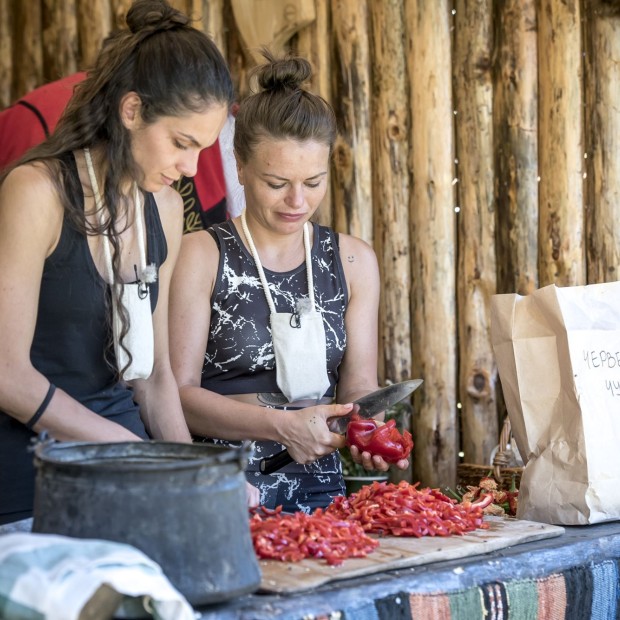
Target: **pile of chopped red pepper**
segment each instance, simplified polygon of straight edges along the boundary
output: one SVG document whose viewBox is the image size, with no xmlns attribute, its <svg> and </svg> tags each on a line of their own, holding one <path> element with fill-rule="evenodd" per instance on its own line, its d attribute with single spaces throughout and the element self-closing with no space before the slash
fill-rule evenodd
<svg viewBox="0 0 620 620">
<path fill-rule="evenodd" d="M 354 412 L 347 427 L 346 434 L 346 439 L 348 447 L 355 446 L 362 452 L 366 451 L 373 455 L 381 456 L 387 463 L 395 463 L 408 457 L 413 447 L 412 435 L 406 430 L 401 434 L 396 427 L 396 421 L 392 418 L 384 424 L 380 424 L 374 419 L 364 419 Z"/>
<path fill-rule="evenodd" d="M 403 481 L 398 484 L 374 482 L 348 497 L 338 497 L 326 510 L 327 514 L 358 523 L 366 532 L 384 535 L 421 537 L 458 535 L 480 528 L 486 529 L 488 525 L 483 521 L 483 508 L 475 502 L 468 505 L 461 504 L 441 493 L 438 489 L 424 488 L 419 490 L 417 485 Z"/>
<path fill-rule="evenodd" d="M 250 522 L 250 529 L 255 551 L 259 558 L 295 562 L 307 558 L 322 558 L 330 565 L 339 565 L 345 559 L 353 557 L 364 557 L 379 545 L 378 541 L 366 535 L 358 523 L 341 519 L 320 509 L 309 515 L 302 512 L 291 514 L 282 514 L 280 506 L 273 510 L 269 510 L 263 507 L 254 510 Z"/>
</svg>

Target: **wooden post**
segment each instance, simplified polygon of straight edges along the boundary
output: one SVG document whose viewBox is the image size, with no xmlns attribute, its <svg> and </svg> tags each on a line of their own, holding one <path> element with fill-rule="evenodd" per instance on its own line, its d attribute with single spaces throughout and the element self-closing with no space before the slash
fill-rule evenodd
<svg viewBox="0 0 620 620">
<path fill-rule="evenodd" d="M 459 206 L 457 291 L 459 347 L 459 388 L 461 407 L 461 446 L 466 463 L 486 464 L 499 436 L 495 390 L 497 370 L 490 341 L 489 326 L 490 298 L 496 291 L 494 180 L 493 159 L 493 96 L 491 71 L 493 43 L 492 34 L 492 0 L 457 0 L 455 4 L 454 67 L 456 150 L 458 182 L 456 186 Z"/>
<path fill-rule="evenodd" d="M 103 40 L 111 31 L 112 21 L 111 8 L 109 0 L 77 0 L 78 20 L 78 35 L 80 46 L 80 59 L 79 68 L 83 70 L 88 69 L 94 62 L 100 50 Z"/>
<path fill-rule="evenodd" d="M 372 111 L 373 195 L 375 230 L 374 239 L 381 272 L 382 292 L 380 311 L 380 356 L 383 378 L 397 382 L 411 377 L 411 348 L 410 309 L 411 277 L 408 205 L 410 190 L 408 163 L 410 133 L 405 48 L 404 8 L 400 0 L 369 3 L 371 29 L 372 87 L 371 107 Z"/>
<path fill-rule="evenodd" d="M 248 56 L 244 49 L 244 44 L 240 37 L 234 16 L 232 7 L 227 0 L 223 6 L 223 11 L 224 30 L 226 34 L 225 43 L 225 54 L 232 76 L 236 94 L 239 101 L 248 94 L 249 86 L 248 81 L 248 71 L 255 65 L 252 63 L 248 63 Z"/>
<path fill-rule="evenodd" d="M 539 286 L 555 283 L 562 286 L 581 285 L 586 283 L 586 269 L 584 236 L 583 173 L 584 167 L 583 108 L 581 18 L 580 0 L 566 0 L 560 3 L 553 0 L 539 0 L 538 21 L 538 48 L 545 51 L 539 55 L 538 71 L 539 104 L 538 119 L 539 145 L 538 151 L 540 175 L 539 192 Z"/>
<path fill-rule="evenodd" d="M 336 49 L 334 57 L 333 75 L 336 81 L 334 85 L 334 100 L 336 113 L 342 127 L 334 151 L 334 161 L 332 181 L 335 229 L 360 237 L 371 244 L 373 240 L 370 119 L 369 101 L 370 93 L 368 22 L 368 0 L 335 0 L 332 4 L 332 20 Z"/>
<path fill-rule="evenodd" d="M 193 25 L 207 34 L 212 38 L 223 55 L 227 53 L 226 36 L 224 25 L 224 13 L 223 0 L 191 0 L 191 15 L 193 19 L 199 19 Z"/>
<path fill-rule="evenodd" d="M 170 5 L 174 8 L 182 12 L 187 15 L 189 15 L 189 11 L 191 7 L 192 0 L 167 0 Z"/>
<path fill-rule="evenodd" d="M 537 99 L 537 44 L 535 0 L 505 0 L 495 4 L 495 61 L 494 142 L 496 181 L 497 234 L 496 257 L 498 268 L 498 292 L 528 294 L 537 288 L 538 230 L 538 149 L 537 132 L 538 122 Z"/>
<path fill-rule="evenodd" d="M 455 280 L 456 264 L 455 251 L 454 140 L 451 58 L 452 0 L 406 0 L 407 61 L 411 94 L 412 142 L 411 169 L 413 176 L 413 189 L 410 200 L 412 279 L 412 325 L 413 375 L 424 379 L 425 383 L 415 394 L 413 424 L 415 447 L 413 454 L 413 478 L 429 486 L 454 485 L 456 476 L 457 429 L 456 412 L 456 329 Z"/>
<path fill-rule="evenodd" d="M 131 6 L 133 0 L 111 0 L 111 29 L 123 29 L 126 27 L 126 23 L 125 19 L 127 12 Z"/>
<path fill-rule="evenodd" d="M 620 8 L 617 3 L 610 4 L 596 0 L 589 0 L 585 4 L 588 29 L 588 38 L 586 92 L 587 126 L 586 133 L 590 138 L 588 150 L 587 215 L 587 235 L 588 283 L 615 281 L 620 278 L 620 113 L 618 106 L 620 77 Z"/>
<path fill-rule="evenodd" d="M 297 34 L 297 49 L 299 54 L 312 62 L 314 72 L 312 83 L 312 90 L 321 96 L 327 101 L 332 103 L 330 34 L 332 26 L 330 20 L 331 16 L 329 2 L 328 0 L 315 0 L 316 19 Z M 317 212 L 316 219 L 322 225 L 331 226 L 333 222 L 331 192 L 328 191 Z"/>
<path fill-rule="evenodd" d="M 13 20 L 12 4 L 11 0 L 0 0 L 0 108 L 4 108 L 13 103 L 12 87 L 13 67 L 12 57 L 13 41 L 13 30 L 12 26 Z"/>
<path fill-rule="evenodd" d="M 316 18 L 316 14 L 313 0 L 298 0 L 294 3 L 289 0 L 230 0 L 238 29 L 245 46 L 246 52 L 255 63 L 263 63 L 263 58 L 260 52 L 260 46 L 267 46 L 274 54 L 279 55 L 283 53 L 285 45 L 293 35 L 310 24 Z"/>
<path fill-rule="evenodd" d="M 13 100 L 17 99 L 43 83 L 42 44 L 42 12 L 40 3 L 17 2 L 13 4 L 14 17 L 13 46 Z"/>
<path fill-rule="evenodd" d="M 53 81 L 76 72 L 78 47 L 77 34 L 77 20 L 75 0 L 64 0 L 60 2 L 53 0 L 43 0 L 43 60 L 44 74 L 46 81 Z"/>
</svg>

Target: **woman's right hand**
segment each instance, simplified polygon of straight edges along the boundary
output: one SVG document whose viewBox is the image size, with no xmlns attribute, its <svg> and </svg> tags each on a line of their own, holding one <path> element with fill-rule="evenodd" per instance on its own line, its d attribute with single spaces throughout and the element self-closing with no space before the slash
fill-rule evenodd
<svg viewBox="0 0 620 620">
<path fill-rule="evenodd" d="M 287 448 L 290 455 L 297 463 L 308 464 L 345 446 L 345 435 L 334 433 L 330 430 L 327 423 L 328 419 L 350 414 L 354 406 L 351 402 L 347 404 L 319 405 L 295 411 L 289 411 L 285 426 L 281 429 L 282 437 L 281 441 Z"/>
</svg>

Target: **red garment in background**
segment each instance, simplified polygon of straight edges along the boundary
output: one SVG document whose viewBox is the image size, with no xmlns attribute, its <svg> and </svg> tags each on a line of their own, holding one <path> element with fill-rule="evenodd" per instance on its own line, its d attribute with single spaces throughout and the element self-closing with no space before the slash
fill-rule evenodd
<svg viewBox="0 0 620 620">
<path fill-rule="evenodd" d="M 11 106 L 0 112 L 0 170 L 22 156 L 29 148 L 42 142 L 54 129 L 58 120 L 73 92 L 74 85 L 85 77 L 85 73 L 77 73 L 63 79 L 47 84 L 36 89 L 27 94 Z"/>
<path fill-rule="evenodd" d="M 74 86 L 85 77 L 86 73 L 80 72 L 44 85 L 30 92 L 9 107 L 0 112 L 0 171 L 23 155 L 27 150 L 43 141 L 55 128 L 58 120 L 72 95 Z M 184 199 L 184 231 L 198 230 L 226 219 L 226 187 L 219 145 L 217 141 L 213 146 L 205 149 L 200 154 L 196 176 L 192 178 L 182 178 L 175 186 Z"/>
</svg>

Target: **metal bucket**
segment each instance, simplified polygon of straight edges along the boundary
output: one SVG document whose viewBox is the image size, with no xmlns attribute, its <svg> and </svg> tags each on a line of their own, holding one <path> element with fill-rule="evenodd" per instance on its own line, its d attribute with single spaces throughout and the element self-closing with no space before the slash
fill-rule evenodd
<svg viewBox="0 0 620 620">
<path fill-rule="evenodd" d="M 194 605 L 221 602 L 256 590 L 260 583 L 260 571 L 250 536 L 244 470 L 249 450 L 247 446 L 236 448 L 205 444 L 187 444 L 153 441 L 118 443 L 67 443 L 41 442 L 35 448 L 36 477 L 33 532 L 59 534 L 73 537 L 105 539 L 132 544 L 159 564 L 173 585 Z"/>
</svg>

